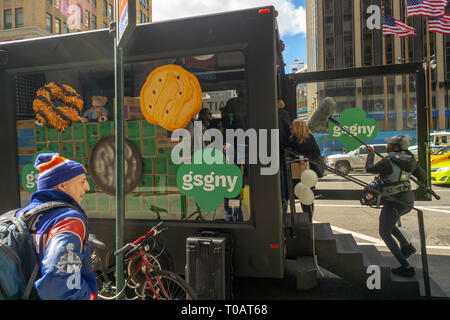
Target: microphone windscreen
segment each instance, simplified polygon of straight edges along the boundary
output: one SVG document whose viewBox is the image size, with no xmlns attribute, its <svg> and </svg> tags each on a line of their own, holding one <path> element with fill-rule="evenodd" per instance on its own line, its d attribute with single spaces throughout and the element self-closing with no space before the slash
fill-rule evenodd
<svg viewBox="0 0 450 320">
<path fill-rule="evenodd" d="M 317 109 L 312 116 L 308 122 L 308 125 L 312 133 L 318 133 L 325 132 L 327 128 L 329 118 L 335 113 L 336 107 L 336 103 L 334 99 L 329 97 L 325 97 L 322 101 Z"/>
</svg>

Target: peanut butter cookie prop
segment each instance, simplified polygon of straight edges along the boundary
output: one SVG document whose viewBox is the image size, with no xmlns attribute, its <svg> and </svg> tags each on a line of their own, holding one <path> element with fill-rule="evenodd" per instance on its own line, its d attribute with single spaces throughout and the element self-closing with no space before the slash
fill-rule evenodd
<svg viewBox="0 0 450 320">
<path fill-rule="evenodd" d="M 181 67 L 176 65 L 166 65 L 156 69 L 151 72 L 141 90 L 140 97 L 141 110 L 145 118 L 149 123 L 156 124 L 170 131 L 186 127 L 189 122 L 199 111 L 202 105 L 202 91 L 199 83 L 196 77 Z"/>
</svg>

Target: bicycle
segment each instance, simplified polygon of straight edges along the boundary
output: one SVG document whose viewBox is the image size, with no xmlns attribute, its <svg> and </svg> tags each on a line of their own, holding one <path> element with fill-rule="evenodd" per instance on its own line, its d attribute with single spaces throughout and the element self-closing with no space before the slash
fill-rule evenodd
<svg viewBox="0 0 450 320">
<path fill-rule="evenodd" d="M 149 230 L 146 234 L 131 242 L 114 252 L 115 256 L 125 254 L 125 262 L 128 275 L 121 291 L 116 294 L 116 288 L 110 278 L 111 274 L 115 271 L 115 266 L 109 269 L 106 268 L 100 257 L 93 250 L 93 259 L 94 263 L 100 264 L 102 273 L 97 278 L 99 281 L 99 290 L 98 295 L 100 299 L 108 300 L 112 300 L 122 296 L 127 288 L 134 292 L 131 297 L 129 291 L 125 299 L 133 300 L 137 299 L 150 300 L 197 300 L 196 293 L 185 280 L 172 271 L 163 270 L 158 262 L 158 257 L 152 254 L 149 242 L 157 235 L 168 228 L 159 228 L 163 222 L 160 222 Z M 105 248 L 104 244 L 92 235 L 89 235 L 89 242 L 93 248 Z"/>
</svg>

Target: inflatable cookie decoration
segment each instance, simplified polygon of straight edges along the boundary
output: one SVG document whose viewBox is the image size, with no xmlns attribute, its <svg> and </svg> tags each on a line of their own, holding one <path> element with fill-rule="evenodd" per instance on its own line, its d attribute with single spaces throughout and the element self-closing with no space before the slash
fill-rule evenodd
<svg viewBox="0 0 450 320">
<path fill-rule="evenodd" d="M 142 114 L 149 123 L 156 124 L 170 131 L 186 127 L 190 120 L 200 111 L 202 104 L 202 91 L 198 80 L 194 75 L 177 65 L 166 65 L 153 70 L 148 77 L 140 92 L 140 102 Z"/>
</svg>

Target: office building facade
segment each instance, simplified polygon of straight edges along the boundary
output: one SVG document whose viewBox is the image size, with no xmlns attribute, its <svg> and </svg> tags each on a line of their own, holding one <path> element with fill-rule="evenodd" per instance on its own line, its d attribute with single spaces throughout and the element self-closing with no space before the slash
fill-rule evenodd
<svg viewBox="0 0 450 320">
<path fill-rule="evenodd" d="M 114 19 L 114 12 L 115 0 L 2 0 L 0 3 L 0 41 L 8 41 L 15 40 L 75 32 L 107 28 Z M 151 0 L 135 0 L 137 11 L 137 23 L 146 23 L 151 21 Z"/>
<path fill-rule="evenodd" d="M 406 17 L 405 0 L 362 0 L 358 1 L 346 0 L 306 0 L 308 71 L 320 71 L 410 62 L 419 62 L 435 54 L 436 68 L 431 71 L 431 78 L 433 118 L 432 129 L 450 129 L 450 35 L 431 32 L 427 37 L 425 17 Z M 381 129 L 408 130 L 408 117 L 414 117 L 415 111 L 414 78 L 403 76 L 394 77 L 359 79 L 316 84 L 311 84 L 308 89 L 311 93 L 307 103 L 311 114 L 317 107 L 316 101 L 327 95 L 335 97 L 339 111 L 349 107 L 362 108 L 379 122 Z M 417 36 L 402 38 L 395 35 L 382 36 L 382 13 L 389 14 L 415 28 Z M 448 5 L 445 13 L 450 13 L 450 5 Z M 426 45 L 428 38 L 430 46 L 429 52 Z"/>
</svg>

